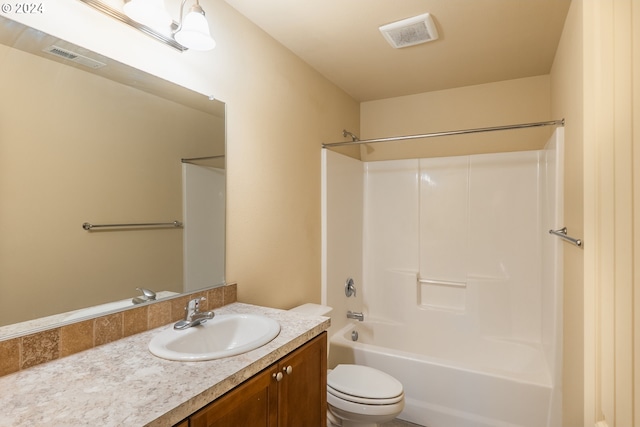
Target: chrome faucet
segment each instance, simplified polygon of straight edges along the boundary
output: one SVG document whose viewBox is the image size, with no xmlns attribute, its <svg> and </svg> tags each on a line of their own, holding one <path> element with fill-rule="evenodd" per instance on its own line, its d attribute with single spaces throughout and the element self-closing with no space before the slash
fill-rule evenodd
<svg viewBox="0 0 640 427">
<path fill-rule="evenodd" d="M 142 293 L 142 296 L 132 298 L 132 302 L 134 304 L 139 304 L 151 301 L 155 301 L 156 299 L 156 293 L 148 289 L 139 287 L 135 289 L 139 291 Z"/>
<path fill-rule="evenodd" d="M 352 319 L 354 319 L 360 321 L 364 321 L 364 314 L 361 312 L 353 312 L 349 310 L 347 313 L 347 318 Z"/>
<path fill-rule="evenodd" d="M 178 330 L 182 330 L 191 327 L 204 323 L 209 319 L 212 319 L 215 315 L 213 311 L 203 312 L 199 312 L 199 306 L 200 302 L 205 300 L 205 297 L 201 297 L 190 300 L 185 308 L 185 319 L 179 321 L 174 324 L 174 329 Z"/>
</svg>

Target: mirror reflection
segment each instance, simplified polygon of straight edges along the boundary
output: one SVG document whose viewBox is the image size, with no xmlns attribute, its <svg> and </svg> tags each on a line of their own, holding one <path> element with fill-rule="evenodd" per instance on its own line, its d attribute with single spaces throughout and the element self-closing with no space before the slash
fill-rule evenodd
<svg viewBox="0 0 640 427">
<path fill-rule="evenodd" d="M 0 236 L 0 327 L 116 301 L 128 304 L 143 295 L 136 288 L 150 289 L 160 298 L 224 283 L 225 201 L 225 129 L 224 104 L 17 23 L 0 16 L 0 94 Z M 183 226 L 125 226 L 85 229 L 82 224 L 170 224 L 178 220 Z M 74 316 L 94 313 L 85 311 Z"/>
</svg>

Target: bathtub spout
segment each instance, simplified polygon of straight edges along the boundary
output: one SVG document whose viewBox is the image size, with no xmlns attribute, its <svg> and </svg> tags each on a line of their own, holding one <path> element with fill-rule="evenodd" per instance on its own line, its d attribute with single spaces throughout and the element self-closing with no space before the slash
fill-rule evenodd
<svg viewBox="0 0 640 427">
<path fill-rule="evenodd" d="M 351 319 L 355 319 L 359 321 L 363 321 L 364 319 L 364 314 L 361 312 L 356 312 L 348 311 L 347 314 L 347 318 Z"/>
</svg>

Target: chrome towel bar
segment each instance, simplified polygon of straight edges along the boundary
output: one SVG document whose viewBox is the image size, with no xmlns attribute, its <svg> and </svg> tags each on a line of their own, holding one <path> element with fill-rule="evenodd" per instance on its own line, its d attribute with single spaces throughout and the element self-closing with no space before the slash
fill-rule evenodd
<svg viewBox="0 0 640 427">
<path fill-rule="evenodd" d="M 567 236 L 567 227 L 563 227 L 562 229 L 556 230 L 549 230 L 549 233 L 557 236 L 581 248 L 583 243 L 581 239 L 574 238 Z"/>
<path fill-rule="evenodd" d="M 176 220 L 172 222 L 160 223 L 143 223 L 121 224 L 93 224 L 86 222 L 81 225 L 84 230 L 90 231 L 95 228 L 135 228 L 152 227 L 156 228 L 161 227 L 173 227 L 178 228 L 183 226 L 182 222 Z"/>
</svg>

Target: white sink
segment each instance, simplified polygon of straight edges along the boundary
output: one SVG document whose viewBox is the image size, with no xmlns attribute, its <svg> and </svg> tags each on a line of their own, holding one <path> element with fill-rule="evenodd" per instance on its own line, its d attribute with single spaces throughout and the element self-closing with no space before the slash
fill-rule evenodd
<svg viewBox="0 0 640 427">
<path fill-rule="evenodd" d="M 280 325 L 277 321 L 261 315 L 247 314 L 224 314 L 218 315 L 202 324 L 182 330 L 168 329 L 153 337 L 149 344 L 149 349 L 152 354 L 161 358 L 179 361 L 200 361 L 217 359 L 244 353 L 262 346 L 274 339 L 280 333 Z"/>
</svg>

